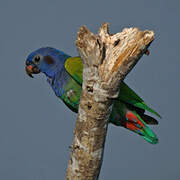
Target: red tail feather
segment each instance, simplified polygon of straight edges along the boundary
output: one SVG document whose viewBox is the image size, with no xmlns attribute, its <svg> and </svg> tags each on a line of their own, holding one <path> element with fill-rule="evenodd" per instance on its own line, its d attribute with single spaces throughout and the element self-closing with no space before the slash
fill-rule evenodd
<svg viewBox="0 0 180 180">
<path fill-rule="evenodd" d="M 130 122 L 136 125 L 138 129 L 144 128 L 145 127 L 143 123 L 139 120 L 137 116 L 130 111 L 129 110 L 126 114 L 126 119 Z"/>
</svg>

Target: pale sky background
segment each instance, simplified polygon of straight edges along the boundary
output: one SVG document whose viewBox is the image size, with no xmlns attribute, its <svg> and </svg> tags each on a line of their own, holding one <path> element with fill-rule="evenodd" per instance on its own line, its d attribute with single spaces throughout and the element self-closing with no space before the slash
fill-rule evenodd
<svg viewBox="0 0 180 180">
<path fill-rule="evenodd" d="M 30 79 L 25 73 L 25 59 L 30 52 L 38 48 L 45 46 L 51 46 L 60 49 L 73 56 L 77 55 L 75 44 L 76 34 L 81 25 L 86 25 L 92 32 L 96 33 L 101 23 L 106 22 L 110 22 L 110 31 L 113 33 L 121 31 L 125 27 L 136 26 L 143 30 L 147 29 L 154 30 L 156 37 L 150 48 L 151 56 L 143 56 L 141 60 L 136 66 L 126 79 L 127 84 L 131 86 L 145 101 L 159 112 L 163 118 L 159 120 L 159 126 L 152 127 L 157 134 L 160 140 L 159 144 L 153 145 L 146 143 L 141 137 L 122 128 L 111 125 L 109 126 L 105 149 L 103 165 L 101 171 L 100 180 L 145 180 L 180 180 L 180 136 L 179 132 L 180 124 L 179 112 L 180 90 L 180 60 L 179 56 L 180 48 L 180 1 L 176 0 L 153 0 L 149 1 L 145 0 L 78 0 L 74 1 L 66 0 L 0 0 L 0 61 L 1 65 L 0 76 L 1 85 L 0 92 L 0 180 L 60 180 L 65 179 L 65 172 L 69 156 L 69 146 L 72 142 L 73 134 L 72 134 L 76 118 L 76 115 L 66 108 L 62 102 L 56 98 L 43 75 L 37 75 L 34 79 Z"/>
</svg>

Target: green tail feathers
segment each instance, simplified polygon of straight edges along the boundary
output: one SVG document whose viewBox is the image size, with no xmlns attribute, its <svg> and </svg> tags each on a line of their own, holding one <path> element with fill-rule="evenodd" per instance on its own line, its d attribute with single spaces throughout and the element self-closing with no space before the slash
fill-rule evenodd
<svg viewBox="0 0 180 180">
<path fill-rule="evenodd" d="M 158 121 L 152 117 L 145 114 L 143 113 L 146 112 L 142 109 L 140 109 L 131 105 L 119 101 L 115 101 L 115 102 L 113 106 L 112 112 L 110 116 L 110 122 L 115 125 L 118 126 L 122 126 L 129 130 L 134 132 L 138 134 L 142 137 L 148 142 L 152 144 L 156 144 L 158 143 L 158 139 L 156 135 L 148 126 L 148 124 L 155 125 L 159 124 L 158 123 Z"/>
<path fill-rule="evenodd" d="M 141 127 L 140 131 L 141 131 L 140 135 L 142 135 L 144 139 L 148 142 L 152 144 L 156 144 L 158 143 L 158 139 L 156 135 L 148 126 L 140 116 L 141 115 L 139 115 L 135 112 L 132 113 L 135 114 L 140 121 L 143 125 L 143 127 Z"/>
</svg>

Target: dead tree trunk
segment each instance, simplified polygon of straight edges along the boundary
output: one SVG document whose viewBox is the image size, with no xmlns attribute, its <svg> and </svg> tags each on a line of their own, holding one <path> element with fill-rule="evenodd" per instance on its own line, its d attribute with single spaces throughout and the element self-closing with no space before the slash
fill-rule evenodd
<svg viewBox="0 0 180 180">
<path fill-rule="evenodd" d="M 77 121 L 74 131 L 74 137 L 70 159 L 68 165 L 66 177 L 67 180 L 96 180 L 98 179 L 102 163 L 104 147 L 107 132 L 108 120 L 112 107 L 113 99 L 117 97 L 119 92 L 120 83 L 135 65 L 144 53 L 148 53 L 147 49 L 154 38 L 154 33 L 151 31 L 141 31 L 136 28 L 126 28 L 121 33 L 113 34 L 109 34 L 108 28 L 108 24 L 104 23 L 99 29 L 99 33 L 95 35 L 88 30 L 85 26 L 82 26 L 79 31 L 77 37 L 76 44 L 79 54 L 83 61 L 83 82 L 82 91 Z"/>
</svg>

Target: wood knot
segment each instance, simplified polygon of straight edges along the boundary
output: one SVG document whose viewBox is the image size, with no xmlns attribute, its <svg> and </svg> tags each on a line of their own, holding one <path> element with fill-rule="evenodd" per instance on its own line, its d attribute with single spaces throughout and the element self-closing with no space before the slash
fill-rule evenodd
<svg viewBox="0 0 180 180">
<path fill-rule="evenodd" d="M 107 44 L 103 43 L 102 54 L 101 60 L 100 63 L 102 64 L 104 60 L 106 57 L 106 45 Z"/>
<path fill-rule="evenodd" d="M 101 45 L 98 39 L 97 38 L 97 43 L 99 46 L 100 48 L 101 46 Z"/>
<path fill-rule="evenodd" d="M 151 52 L 147 49 L 145 52 L 146 55 L 148 56 L 150 53 Z"/>
<path fill-rule="evenodd" d="M 74 150 L 79 149 L 80 149 L 80 146 L 78 145 L 74 145 L 73 148 Z"/>
<path fill-rule="evenodd" d="M 89 86 L 87 86 L 87 91 L 91 93 L 93 93 L 93 87 Z"/>
<path fill-rule="evenodd" d="M 87 106 L 88 108 L 89 111 L 92 107 L 92 106 L 89 101 Z"/>
<path fill-rule="evenodd" d="M 116 40 L 114 43 L 114 47 L 118 45 L 120 41 L 120 39 Z"/>
</svg>

